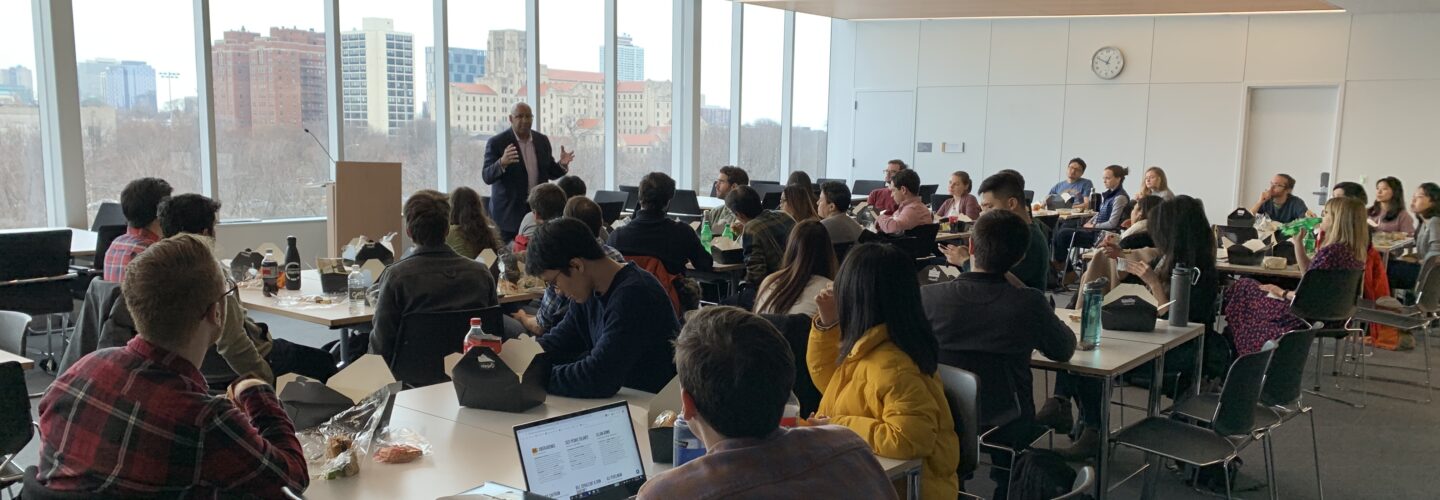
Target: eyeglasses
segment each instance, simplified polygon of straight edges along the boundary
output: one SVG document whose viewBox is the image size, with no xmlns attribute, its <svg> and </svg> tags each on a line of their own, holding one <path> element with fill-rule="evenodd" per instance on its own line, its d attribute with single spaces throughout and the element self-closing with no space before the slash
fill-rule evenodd
<svg viewBox="0 0 1440 500">
<path fill-rule="evenodd" d="M 238 291 L 239 284 L 232 279 L 226 278 L 227 288 L 225 292 L 220 295 L 216 300 L 211 303 L 218 304 L 224 301 L 227 296 L 235 296 L 238 301 L 239 296 Z M 202 313 L 202 319 L 204 314 Z"/>
</svg>

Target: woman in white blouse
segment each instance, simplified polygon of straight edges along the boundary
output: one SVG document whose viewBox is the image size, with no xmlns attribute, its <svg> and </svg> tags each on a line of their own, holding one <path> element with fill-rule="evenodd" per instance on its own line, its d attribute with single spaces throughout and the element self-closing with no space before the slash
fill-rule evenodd
<svg viewBox="0 0 1440 500">
<path fill-rule="evenodd" d="M 812 219 L 796 224 L 788 240 L 781 268 L 764 279 L 757 292 L 754 312 L 760 314 L 801 314 L 812 316 L 818 311 L 814 298 L 832 282 L 838 266 L 830 237 L 823 224 Z"/>
</svg>

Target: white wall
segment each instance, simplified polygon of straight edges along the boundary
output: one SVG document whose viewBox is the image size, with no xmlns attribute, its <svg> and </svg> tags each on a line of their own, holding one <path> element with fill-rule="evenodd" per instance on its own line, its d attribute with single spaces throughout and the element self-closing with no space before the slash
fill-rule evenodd
<svg viewBox="0 0 1440 500">
<path fill-rule="evenodd" d="M 1380 176 L 1397 175 L 1410 190 L 1420 182 L 1440 181 L 1430 148 L 1440 134 L 1440 13 L 1408 14 L 1326 14 L 1012 20 L 837 21 L 833 30 L 829 176 L 872 179 L 881 165 L 850 165 L 855 156 L 912 157 L 924 183 L 941 182 L 947 172 L 963 168 L 978 178 L 1008 167 L 1025 173 L 1028 185 L 1042 191 L 1061 178 L 1065 160 L 1078 155 L 1093 165 L 1121 164 L 1131 167 L 1162 166 L 1179 192 L 1203 197 L 1213 219 L 1239 204 L 1234 192 L 1242 155 L 1248 86 L 1329 84 L 1341 88 L 1339 147 L 1333 164 L 1321 166 L 1343 180 L 1363 181 L 1369 191 Z M 853 97 L 857 90 L 914 91 L 916 118 L 890 124 L 914 131 L 915 142 L 932 142 L 932 152 L 869 152 L 865 140 L 854 137 Z M 1121 76 L 1107 82 L 1091 74 L 1088 61 L 1095 50 L 1107 44 L 1121 49 L 1127 60 Z M 963 143 L 965 152 L 940 152 L 941 143 Z M 1127 181 L 1127 188 L 1138 189 L 1138 175 Z M 1315 185 L 1300 185 L 1296 191 L 1315 191 Z"/>
</svg>

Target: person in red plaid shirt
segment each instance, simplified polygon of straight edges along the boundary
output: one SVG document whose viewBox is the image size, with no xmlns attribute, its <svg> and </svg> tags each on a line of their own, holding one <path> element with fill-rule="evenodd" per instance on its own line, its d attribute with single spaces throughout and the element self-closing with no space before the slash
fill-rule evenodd
<svg viewBox="0 0 1440 500">
<path fill-rule="evenodd" d="M 116 238 L 111 244 L 104 256 L 103 280 L 118 283 L 124 280 L 127 265 L 139 254 L 152 244 L 160 239 L 161 229 L 158 217 L 158 206 L 173 193 L 172 187 L 167 181 L 157 178 L 147 177 L 131 181 L 121 192 L 121 208 L 128 225 L 126 233 Z"/>
<path fill-rule="evenodd" d="M 282 486 L 301 492 L 308 484 L 307 465 L 292 424 L 268 383 L 246 376 L 231 385 L 226 397 L 210 396 L 199 369 L 208 347 L 218 340 L 225 317 L 225 297 L 237 291 L 224 280 L 208 245 L 199 236 L 184 234 L 155 243 L 128 264 L 122 292 L 139 334 L 125 346 L 100 350 L 86 356 L 54 382 L 39 403 L 41 449 L 37 480 L 52 491 L 132 497 L 283 497 Z"/>
</svg>

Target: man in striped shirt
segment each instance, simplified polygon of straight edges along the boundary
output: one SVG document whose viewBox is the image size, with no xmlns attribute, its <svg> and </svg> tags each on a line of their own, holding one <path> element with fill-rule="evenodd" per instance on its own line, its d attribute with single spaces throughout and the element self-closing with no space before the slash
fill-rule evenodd
<svg viewBox="0 0 1440 500">
<path fill-rule="evenodd" d="M 227 397 L 210 396 L 199 369 L 208 347 L 217 341 L 225 320 L 225 299 L 237 291 L 225 281 L 206 242 L 196 235 L 184 234 L 154 243 L 127 265 L 123 293 L 139 334 L 124 347 L 99 350 L 84 357 L 53 383 L 39 404 L 41 447 L 37 480 L 48 489 L 60 492 L 132 497 L 282 497 L 282 486 L 301 492 L 308 484 L 307 466 L 292 424 L 269 385 L 255 377 L 242 377 L 230 385 Z"/>
</svg>

